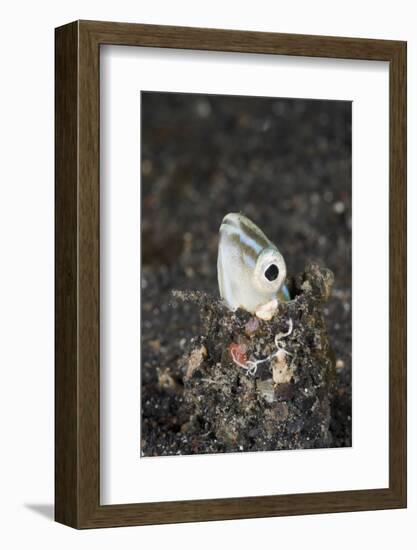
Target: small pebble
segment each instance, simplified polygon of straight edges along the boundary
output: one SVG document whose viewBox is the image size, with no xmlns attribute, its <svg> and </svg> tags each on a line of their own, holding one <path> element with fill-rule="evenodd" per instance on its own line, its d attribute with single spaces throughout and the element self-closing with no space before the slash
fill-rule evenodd
<svg viewBox="0 0 417 550">
<path fill-rule="evenodd" d="M 153 168 L 152 161 L 148 159 L 145 159 L 142 164 L 142 171 L 143 175 L 147 175 L 151 174 Z"/>
<path fill-rule="evenodd" d="M 340 370 L 344 368 L 345 366 L 345 364 L 343 360 L 341 359 L 337 359 L 336 364 L 336 369 Z"/>
<path fill-rule="evenodd" d="M 258 329 L 260 325 L 260 321 L 255 317 L 251 317 L 251 319 L 246 323 L 245 327 L 245 331 L 246 335 L 251 337 L 255 334 Z"/>
<path fill-rule="evenodd" d="M 157 339 L 153 340 L 150 340 L 148 343 L 153 352 L 157 353 L 160 351 L 161 345 L 159 340 Z"/>
<path fill-rule="evenodd" d="M 292 372 L 288 365 L 286 358 L 285 352 L 281 350 L 277 354 L 271 362 L 272 366 L 272 373 L 273 381 L 275 385 L 281 384 L 285 384 L 290 382 L 292 377 Z"/>
<path fill-rule="evenodd" d="M 211 112 L 211 107 L 210 103 L 206 100 L 204 99 L 200 99 L 202 100 L 197 101 L 196 106 L 197 115 L 201 118 L 207 118 L 210 116 Z"/>
<path fill-rule="evenodd" d="M 339 215 L 344 213 L 345 211 L 345 205 L 343 202 L 339 201 L 335 203 L 334 202 L 333 208 L 334 212 Z"/>
<path fill-rule="evenodd" d="M 174 379 L 171 374 L 169 369 L 165 369 L 158 372 L 158 382 L 161 387 L 173 389 L 176 385 L 176 383 Z"/>
<path fill-rule="evenodd" d="M 207 349 L 203 344 L 202 346 L 192 351 L 188 359 L 188 362 L 186 374 L 186 378 L 190 379 L 193 375 L 196 370 L 200 367 L 204 360 L 207 356 Z"/>
</svg>

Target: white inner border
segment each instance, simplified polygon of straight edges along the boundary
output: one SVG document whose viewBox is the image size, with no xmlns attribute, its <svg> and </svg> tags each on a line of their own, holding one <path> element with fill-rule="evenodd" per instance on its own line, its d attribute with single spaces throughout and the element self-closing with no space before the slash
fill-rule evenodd
<svg viewBox="0 0 417 550">
<path fill-rule="evenodd" d="M 101 450 L 101 504 L 249 496 L 388 487 L 388 277 L 389 93 L 388 64 L 383 62 L 336 60 L 215 52 L 199 52 L 118 46 L 103 46 L 100 57 L 101 83 L 100 185 L 101 189 L 100 220 L 101 241 L 100 258 L 101 294 L 100 298 Z M 139 275 L 140 253 L 140 90 L 353 100 L 353 448 L 245 453 L 140 459 L 140 288 Z"/>
</svg>

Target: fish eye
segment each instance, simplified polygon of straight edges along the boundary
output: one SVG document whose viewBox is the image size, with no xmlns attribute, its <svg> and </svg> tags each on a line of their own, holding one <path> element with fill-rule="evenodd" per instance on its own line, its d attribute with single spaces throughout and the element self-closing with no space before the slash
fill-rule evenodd
<svg viewBox="0 0 417 550">
<path fill-rule="evenodd" d="M 264 275 L 267 280 L 271 282 L 276 280 L 279 274 L 279 270 L 276 264 L 270 264 L 266 270 L 265 269 Z"/>
</svg>

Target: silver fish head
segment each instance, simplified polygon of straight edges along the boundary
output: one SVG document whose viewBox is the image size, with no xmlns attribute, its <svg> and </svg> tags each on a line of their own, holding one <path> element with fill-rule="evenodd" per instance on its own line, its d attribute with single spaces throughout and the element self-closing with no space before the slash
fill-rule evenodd
<svg viewBox="0 0 417 550">
<path fill-rule="evenodd" d="M 230 213 L 224 217 L 220 229 L 217 269 L 220 295 L 230 309 L 235 310 L 239 307 L 253 313 L 260 307 L 275 299 L 279 300 L 285 287 L 286 271 L 286 265 L 283 257 L 277 248 L 255 224 L 242 214 Z"/>
</svg>

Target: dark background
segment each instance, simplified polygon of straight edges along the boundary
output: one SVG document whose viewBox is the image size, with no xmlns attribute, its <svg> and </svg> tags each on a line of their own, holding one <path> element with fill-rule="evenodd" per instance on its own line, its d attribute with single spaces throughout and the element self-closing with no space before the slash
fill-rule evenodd
<svg viewBox="0 0 417 550">
<path fill-rule="evenodd" d="M 218 296 L 216 263 L 219 225 L 228 212 L 242 212 L 255 222 L 278 247 L 285 258 L 289 276 L 301 272 L 309 261 L 315 261 L 332 270 L 335 276 L 333 296 L 323 310 L 337 362 L 337 387 L 332 405 L 332 429 L 335 446 L 351 446 L 351 102 L 143 92 L 141 96 L 142 172 L 142 454 L 171 454 L 176 448 L 181 426 L 187 419 L 181 417 L 181 375 L 176 366 L 191 338 L 199 335 L 198 313 L 193 306 L 172 304 L 171 290 L 176 289 L 203 290 Z"/>
</svg>

